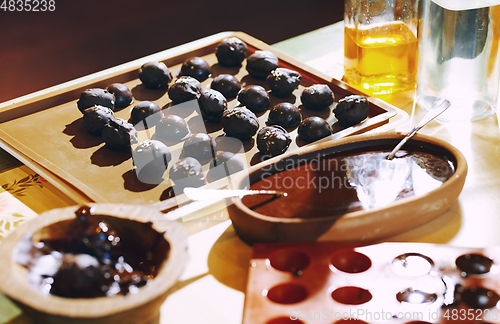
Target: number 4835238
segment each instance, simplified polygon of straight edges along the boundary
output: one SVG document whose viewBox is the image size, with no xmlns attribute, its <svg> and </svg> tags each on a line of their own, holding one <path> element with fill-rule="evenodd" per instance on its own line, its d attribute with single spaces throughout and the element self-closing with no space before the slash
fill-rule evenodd
<svg viewBox="0 0 500 324">
<path fill-rule="evenodd" d="M 13 12 L 16 11 L 20 12 L 23 11 L 30 11 L 34 12 L 41 11 L 41 12 L 48 11 L 55 11 L 56 7 L 55 0 L 3 0 L 0 6 L 0 10 Z"/>
</svg>

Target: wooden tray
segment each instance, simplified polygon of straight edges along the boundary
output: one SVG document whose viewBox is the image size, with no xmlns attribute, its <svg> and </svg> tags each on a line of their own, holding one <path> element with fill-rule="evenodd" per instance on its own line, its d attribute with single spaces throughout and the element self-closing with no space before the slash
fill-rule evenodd
<svg viewBox="0 0 500 324">
<path fill-rule="evenodd" d="M 304 88 L 315 83 L 329 84 L 337 100 L 347 95 L 360 93 L 339 80 L 333 79 L 282 53 L 254 38 L 241 32 L 223 32 L 206 38 L 161 52 L 7 102 L 0 104 L 0 146 L 50 181 L 78 203 L 88 202 L 142 204 L 156 203 L 167 199 L 171 183 L 165 175 L 163 182 L 157 185 L 146 185 L 136 179 L 131 152 L 117 153 L 109 150 L 101 139 L 88 135 L 82 125 L 82 115 L 75 104 L 84 89 L 99 87 L 103 88 L 114 82 L 125 83 L 134 93 L 135 103 L 115 113 L 116 117 L 127 119 L 134 104 L 144 100 L 154 101 L 162 108 L 169 109 L 170 100 L 165 90 L 155 91 L 145 89 L 138 78 L 138 68 L 147 61 L 163 61 L 175 77 L 179 71 L 181 63 L 189 57 L 202 56 L 212 67 L 214 77 L 222 73 L 234 74 L 245 85 L 266 83 L 250 78 L 247 74 L 244 61 L 242 68 L 224 68 L 218 65 L 214 52 L 217 45 L 224 38 L 236 36 L 248 44 L 248 55 L 257 50 L 266 50 L 274 52 L 280 60 L 280 66 L 299 71 L 303 77 L 301 84 L 294 94 L 295 105 L 300 105 L 300 94 Z M 370 104 L 369 118 L 361 124 L 347 128 L 337 127 L 334 115 L 329 110 L 318 112 L 302 110 L 304 116 L 317 115 L 326 119 L 333 127 L 334 133 L 329 140 L 368 131 L 381 126 L 397 125 L 409 116 L 403 111 L 375 98 L 369 98 Z M 261 161 L 255 143 L 243 143 L 243 150 L 237 152 L 250 166 Z M 205 125 L 195 122 L 201 118 L 194 113 L 184 117 L 190 124 L 192 132 L 203 132 Z M 223 138 L 223 130 L 217 125 L 210 125 L 206 131 L 213 137 L 219 139 Z M 298 150 L 303 144 L 296 140 L 296 129 L 291 134 L 293 141 L 288 151 Z M 174 163 L 182 147 L 181 143 L 171 147 Z M 261 127 L 265 125 L 268 112 L 258 116 Z M 290 99 L 281 100 L 271 95 L 271 106 Z M 235 107 L 238 103 L 236 99 L 228 102 L 229 109 Z M 155 132 L 151 129 L 148 134 L 140 130 L 140 139 Z M 203 88 L 209 88 L 212 78 L 202 83 Z"/>
</svg>

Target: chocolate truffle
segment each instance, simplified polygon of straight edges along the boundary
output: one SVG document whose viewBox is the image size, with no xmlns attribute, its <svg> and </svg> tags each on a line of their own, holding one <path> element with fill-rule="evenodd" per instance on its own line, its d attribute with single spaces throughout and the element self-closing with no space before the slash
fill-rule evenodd
<svg viewBox="0 0 500 324">
<path fill-rule="evenodd" d="M 282 127 L 278 125 L 268 126 L 264 127 L 258 132 L 257 139 L 257 146 L 259 150 L 263 155 L 271 157 L 279 155 L 285 152 L 288 148 L 292 140 L 288 132 Z"/>
<path fill-rule="evenodd" d="M 149 101 L 141 101 L 134 106 L 131 111 L 131 115 L 128 121 L 134 125 L 140 124 L 139 123 L 143 122 L 145 128 L 149 128 L 157 125 L 159 121 L 163 118 L 163 114 L 160 107 L 156 103 Z"/>
<path fill-rule="evenodd" d="M 214 159 L 210 165 L 210 169 L 207 176 L 210 182 L 218 180 L 235 173 L 241 171 L 245 169 L 245 163 L 241 157 L 236 154 L 229 152 L 221 152 L 216 155 Z"/>
<path fill-rule="evenodd" d="M 179 76 L 190 76 L 196 79 L 200 82 L 204 81 L 211 76 L 211 68 L 208 64 L 203 58 L 199 57 L 192 57 L 185 60 L 181 67 L 180 71 Z"/>
<path fill-rule="evenodd" d="M 216 49 L 215 54 L 217 58 L 220 65 L 227 67 L 231 67 L 240 66 L 246 56 L 247 44 L 235 37 L 231 37 L 223 40 L 219 43 Z"/>
<path fill-rule="evenodd" d="M 91 88 L 93 89 L 88 89 L 82 92 L 79 99 L 77 103 L 78 108 L 83 114 L 86 109 L 97 105 L 109 108 L 109 109 L 114 110 L 115 102 L 115 98 L 113 94 L 108 91 L 104 89 L 98 88 Z"/>
<path fill-rule="evenodd" d="M 298 134 L 299 138 L 309 143 L 316 141 L 320 139 L 328 136 L 332 134 L 331 128 L 329 124 L 322 118 L 315 116 L 306 118 L 302 121 L 298 128 Z"/>
<path fill-rule="evenodd" d="M 202 91 L 201 95 L 198 101 L 200 109 L 203 119 L 209 122 L 216 123 L 220 122 L 223 114 L 227 109 L 227 101 L 223 94 L 216 90 L 211 89 L 207 89 Z"/>
<path fill-rule="evenodd" d="M 270 103 L 270 98 L 266 90 L 262 86 L 256 85 L 250 85 L 243 88 L 238 94 L 237 98 L 240 103 L 245 106 L 249 109 L 255 112 L 264 112 L 269 107 Z"/>
<path fill-rule="evenodd" d="M 172 166 L 169 171 L 169 175 L 170 179 L 174 182 L 175 186 L 175 190 L 181 190 L 186 187 L 199 187 L 207 183 L 206 178 L 201 166 L 200 162 L 196 159 L 192 157 L 186 157 L 175 162 Z"/>
<path fill-rule="evenodd" d="M 332 110 L 341 126 L 348 127 L 353 126 L 359 123 L 367 118 L 369 110 L 369 103 L 366 97 L 358 95 L 350 95 L 339 100 L 337 106 Z"/>
<path fill-rule="evenodd" d="M 172 142 L 177 142 L 182 140 L 186 138 L 190 134 L 190 130 L 188 125 L 186 121 L 182 117 L 175 115 L 166 116 L 157 124 L 156 129 L 155 136 L 161 140 Z"/>
<path fill-rule="evenodd" d="M 282 98 L 288 97 L 292 94 L 294 90 L 298 88 L 301 80 L 301 75 L 297 72 L 289 69 L 283 68 L 277 68 L 268 75 L 266 79 L 266 83 L 270 89 L 272 94 L 277 97 Z"/>
<path fill-rule="evenodd" d="M 230 74 L 221 74 L 214 78 L 211 84 L 211 88 L 218 91 L 223 94 L 226 99 L 231 99 L 236 97 L 241 88 L 241 84 L 236 77 Z"/>
<path fill-rule="evenodd" d="M 148 182 L 157 178 L 161 178 L 168 165 L 172 158 L 171 150 L 162 142 L 155 140 L 145 140 L 136 147 L 133 152 L 133 162 L 136 168 L 136 173 L 139 180 Z"/>
<path fill-rule="evenodd" d="M 85 109 L 82 124 L 89 134 L 96 136 L 101 136 L 104 126 L 109 123 L 110 119 L 113 118 L 113 111 L 109 108 L 96 105 L 92 107 Z"/>
<path fill-rule="evenodd" d="M 139 78 L 145 87 L 149 89 L 158 89 L 167 88 L 169 84 L 173 78 L 171 72 L 163 62 L 148 62 L 143 64 L 139 70 Z"/>
<path fill-rule="evenodd" d="M 176 104 L 196 99 L 198 99 L 201 94 L 201 83 L 193 77 L 186 76 L 178 77 L 170 87 L 168 91 L 168 95 L 174 104 Z"/>
<path fill-rule="evenodd" d="M 267 125 L 277 125 L 281 126 L 286 129 L 294 129 L 300 124 L 302 120 L 302 116 L 300 111 L 293 103 L 284 102 L 276 105 L 272 108 L 268 116 Z"/>
<path fill-rule="evenodd" d="M 129 88 L 123 84 L 119 83 L 113 83 L 106 88 L 106 90 L 113 94 L 115 97 L 115 108 L 121 109 L 126 107 L 130 105 L 134 100 L 133 94 Z"/>
<path fill-rule="evenodd" d="M 201 164 L 205 164 L 211 161 L 214 157 L 217 150 L 216 148 L 217 146 L 216 142 L 210 135 L 203 133 L 192 134 L 183 144 L 182 156 L 187 157 L 192 157 L 198 160 Z"/>
<path fill-rule="evenodd" d="M 131 144 L 136 144 L 138 141 L 138 134 L 136 130 L 133 125 L 125 120 L 118 118 L 111 118 L 109 123 L 105 125 L 102 132 L 102 136 L 108 148 L 115 151 L 121 151 L 130 148 Z"/>
<path fill-rule="evenodd" d="M 270 73 L 278 67 L 278 59 L 275 54 L 269 51 L 256 51 L 247 58 L 247 63 L 246 68 L 249 74 L 256 79 L 265 80 Z"/>
<path fill-rule="evenodd" d="M 229 110 L 224 111 L 221 121 L 225 134 L 228 136 L 237 138 L 241 140 L 248 140 L 254 135 L 255 135 L 259 127 L 259 123 L 257 118 L 255 114 L 246 107 L 236 107 Z"/>
<path fill-rule="evenodd" d="M 312 110 L 318 111 L 326 108 L 333 104 L 334 100 L 334 95 L 330 88 L 326 85 L 322 84 L 315 84 L 304 89 L 301 96 L 301 101 L 305 108 Z"/>
</svg>

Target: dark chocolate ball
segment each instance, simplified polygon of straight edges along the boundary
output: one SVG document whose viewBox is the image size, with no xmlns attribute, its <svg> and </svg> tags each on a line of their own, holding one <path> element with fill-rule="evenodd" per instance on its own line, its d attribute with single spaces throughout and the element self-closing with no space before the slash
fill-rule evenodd
<svg viewBox="0 0 500 324">
<path fill-rule="evenodd" d="M 358 124 L 367 118 L 369 111 L 369 103 L 366 97 L 358 95 L 350 95 L 339 100 L 338 105 L 332 110 L 341 126 L 348 127 Z"/>
<path fill-rule="evenodd" d="M 223 94 L 226 99 L 231 99 L 236 97 L 241 88 L 241 84 L 237 78 L 230 74 L 221 74 L 214 78 L 211 84 L 211 89 L 217 90 Z"/>
<path fill-rule="evenodd" d="M 258 132 L 257 137 L 257 147 L 261 153 L 265 156 L 273 157 L 281 154 L 285 152 L 288 148 L 292 140 L 288 132 L 282 127 L 278 125 L 268 126 L 264 127 Z"/>
<path fill-rule="evenodd" d="M 212 182 L 241 171 L 245 169 L 245 163 L 241 157 L 231 152 L 221 152 L 216 155 L 214 159 L 210 165 L 210 169 L 207 176 L 209 181 Z"/>
<path fill-rule="evenodd" d="M 216 90 L 212 89 L 207 89 L 202 91 L 201 95 L 198 101 L 200 109 L 203 119 L 209 122 L 216 123 L 220 122 L 223 114 L 227 109 L 227 101 L 223 94 Z"/>
<path fill-rule="evenodd" d="M 249 109 L 255 112 L 261 112 L 266 111 L 270 104 L 270 99 L 269 95 L 265 89 L 261 86 L 257 85 L 250 85 L 243 88 L 238 94 L 237 98 L 240 103 L 245 106 Z"/>
<path fill-rule="evenodd" d="M 89 134 L 96 136 L 101 136 L 104 126 L 109 123 L 110 119 L 113 118 L 113 111 L 109 108 L 96 105 L 92 107 L 85 109 L 82 124 Z"/>
<path fill-rule="evenodd" d="M 171 72 L 163 62 L 148 62 L 143 64 L 139 70 L 139 78 L 145 87 L 149 89 L 156 89 L 167 88 L 169 84 L 173 78 Z"/>
<path fill-rule="evenodd" d="M 196 79 L 200 82 L 202 82 L 212 75 L 211 68 L 208 64 L 203 58 L 199 57 L 192 57 L 185 60 L 181 67 L 180 71 L 179 76 L 190 76 Z"/>
<path fill-rule="evenodd" d="M 302 119 L 302 115 L 300 111 L 293 103 L 284 102 L 276 105 L 272 108 L 268 116 L 267 125 L 277 125 L 281 126 L 286 129 L 293 129 L 297 127 L 301 123 Z"/>
<path fill-rule="evenodd" d="M 489 309 L 497 305 L 500 300 L 500 296 L 496 292 L 483 287 L 477 286 L 471 286 L 461 291 L 461 300 L 470 307 L 474 309 Z"/>
<path fill-rule="evenodd" d="M 201 94 L 201 83 L 193 77 L 186 76 L 178 77 L 170 87 L 168 91 L 168 95 L 174 104 L 176 104 L 196 99 L 198 99 Z"/>
<path fill-rule="evenodd" d="M 251 76 L 257 79 L 265 80 L 270 73 L 278 67 L 278 59 L 275 54 L 269 51 L 256 51 L 247 58 L 247 62 L 246 69 Z"/>
<path fill-rule="evenodd" d="M 299 87 L 301 79 L 301 75 L 297 72 L 289 69 L 283 68 L 277 68 L 268 75 L 266 79 L 266 83 L 270 89 L 273 95 L 280 98 L 284 98 L 290 96 L 293 92 L 293 91 Z"/>
<path fill-rule="evenodd" d="M 456 266 L 466 275 L 477 275 L 489 273 L 493 264 L 493 260 L 483 255 L 479 254 L 464 254 L 457 258 L 455 262 Z"/>
<path fill-rule="evenodd" d="M 231 37 L 223 40 L 219 43 L 216 49 L 215 54 L 217 58 L 220 65 L 228 67 L 240 66 L 244 59 L 245 59 L 247 47 L 246 43 L 235 37 Z"/>
<path fill-rule="evenodd" d="M 221 121 L 225 134 L 228 136 L 237 138 L 241 140 L 248 140 L 254 135 L 255 135 L 259 127 L 258 119 L 254 113 L 245 107 L 236 107 L 229 110 L 224 111 Z"/>
<path fill-rule="evenodd" d="M 331 126 L 322 118 L 315 116 L 306 118 L 302 121 L 298 128 L 298 134 L 299 138 L 300 138 L 306 142 L 310 143 L 316 141 L 320 139 L 328 136 L 332 134 Z"/>
<path fill-rule="evenodd" d="M 169 171 L 169 175 L 170 179 L 174 182 L 175 186 L 175 190 L 180 190 L 186 187 L 199 187 L 207 183 L 207 181 L 201 165 L 199 161 L 192 157 L 186 157 L 175 162 L 171 167 Z"/>
<path fill-rule="evenodd" d="M 182 117 L 175 115 L 167 115 L 157 124 L 156 129 L 155 136 L 162 140 L 174 142 L 180 141 L 186 138 L 190 134 L 190 130 L 188 125 L 186 121 Z"/>
<path fill-rule="evenodd" d="M 217 146 L 216 142 L 210 135 L 203 133 L 192 134 L 188 139 L 186 139 L 183 145 L 182 155 L 185 157 L 192 157 L 198 160 L 201 164 L 205 164 L 211 161 L 214 157 L 217 150 Z"/>
<path fill-rule="evenodd" d="M 149 101 L 141 101 L 134 106 L 131 110 L 131 114 L 129 122 L 135 125 L 143 122 L 145 128 L 153 127 L 153 126 L 157 125 L 159 121 L 163 118 L 163 114 L 160 107 L 156 103 Z"/>
<path fill-rule="evenodd" d="M 133 162 L 136 169 L 136 173 L 140 181 L 147 182 L 162 177 L 163 174 L 172 158 L 171 150 L 163 143 L 157 140 L 145 140 L 136 147 L 133 152 Z"/>
<path fill-rule="evenodd" d="M 86 109 L 97 105 L 109 108 L 114 111 L 115 103 L 115 98 L 113 94 L 108 91 L 104 89 L 98 88 L 91 88 L 93 89 L 88 89 L 82 92 L 79 99 L 77 103 L 78 108 L 83 114 Z"/>
<path fill-rule="evenodd" d="M 103 128 L 102 135 L 107 147 L 112 150 L 116 151 L 120 151 L 125 150 L 130 148 L 131 144 L 136 144 L 138 141 L 138 134 L 136 130 L 133 125 L 125 120 L 118 118 L 112 118 Z"/>
<path fill-rule="evenodd" d="M 115 107 L 120 109 L 128 106 L 135 100 L 131 91 L 126 85 L 119 83 L 113 83 L 106 88 L 106 90 L 113 94 L 115 97 Z"/>
<path fill-rule="evenodd" d="M 305 107 L 311 110 L 318 111 L 326 108 L 333 104 L 334 100 L 334 95 L 330 88 L 326 85 L 322 84 L 314 84 L 304 89 L 301 96 L 301 101 L 304 106 Z"/>
</svg>

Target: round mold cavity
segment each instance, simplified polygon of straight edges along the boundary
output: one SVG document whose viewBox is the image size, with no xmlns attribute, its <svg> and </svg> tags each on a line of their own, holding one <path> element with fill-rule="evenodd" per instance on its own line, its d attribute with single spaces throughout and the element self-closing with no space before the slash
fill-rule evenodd
<svg viewBox="0 0 500 324">
<path fill-rule="evenodd" d="M 331 293 L 331 297 L 336 301 L 343 304 L 350 305 L 360 305 L 366 303 L 372 299 L 372 294 L 367 290 L 359 287 L 353 286 L 343 286 L 345 287 L 340 287 L 336 289 Z"/>
<path fill-rule="evenodd" d="M 357 319 L 344 319 L 334 322 L 334 324 L 342 324 L 346 323 L 363 324 L 368 324 L 367 322 Z"/>
<path fill-rule="evenodd" d="M 358 273 L 363 272 L 367 270 L 371 267 L 372 263 L 369 257 L 363 254 L 350 249 L 345 249 L 334 252 L 330 257 L 330 261 L 333 267 L 343 272 L 350 273 Z"/>
<path fill-rule="evenodd" d="M 461 300 L 466 304 L 472 308 L 477 309 L 488 309 L 493 307 L 497 305 L 500 300 L 500 296 L 493 291 L 483 287 L 472 286 L 465 289 L 461 292 Z"/>
<path fill-rule="evenodd" d="M 275 286 L 267 291 L 267 297 L 272 301 L 279 304 L 292 304 L 300 302 L 306 299 L 308 295 L 308 292 L 306 288 L 300 285 L 296 284 L 289 283 L 279 284 L 279 285 Z"/>
<path fill-rule="evenodd" d="M 412 288 L 408 288 L 404 290 L 397 293 L 396 296 L 397 300 L 402 303 L 419 304 L 432 303 L 436 301 L 438 297 L 436 293 L 428 293 L 421 290 L 416 290 Z"/>
<path fill-rule="evenodd" d="M 473 275 L 481 275 L 486 274 L 491 271 L 493 265 L 493 261 L 487 257 L 481 254 L 477 254 L 471 253 L 473 254 L 465 254 L 458 257 L 455 261 L 457 268 L 462 271 L 462 276 Z"/>
<path fill-rule="evenodd" d="M 417 253 L 406 253 L 400 255 L 393 260 L 392 265 L 392 271 L 396 274 L 402 276 L 420 276 L 429 273 L 434 265 L 434 262 L 428 257 L 424 255 Z"/>
<path fill-rule="evenodd" d="M 289 316 L 282 316 L 280 317 L 274 318 L 266 322 L 265 324 L 304 324 L 304 322 L 298 319 L 293 319 Z"/>
<path fill-rule="evenodd" d="M 308 255 L 302 252 L 294 250 L 283 250 L 273 253 L 269 258 L 269 262 L 272 267 L 278 270 L 292 273 L 295 275 L 300 275 L 305 268 L 310 264 L 310 259 Z"/>
</svg>

